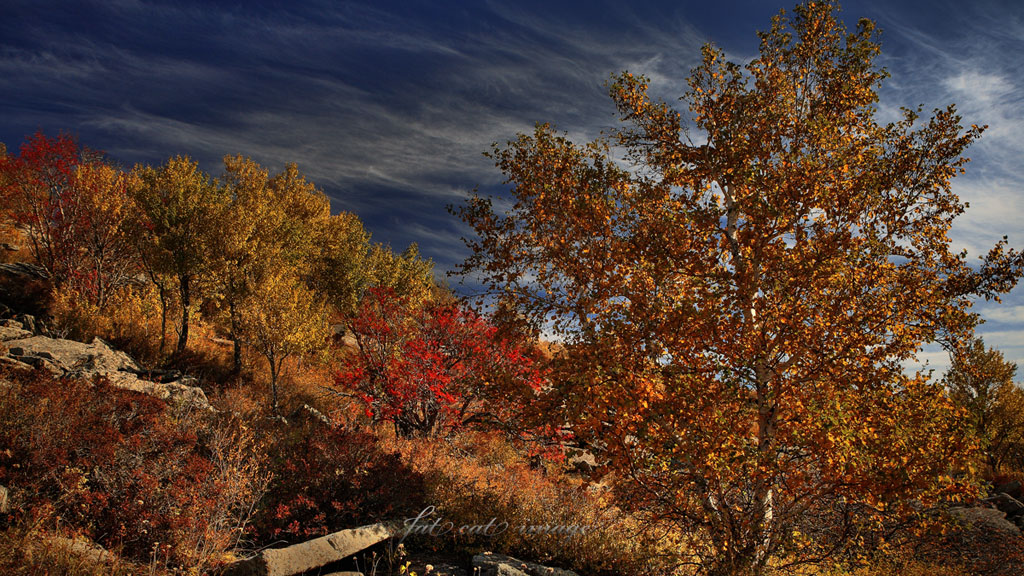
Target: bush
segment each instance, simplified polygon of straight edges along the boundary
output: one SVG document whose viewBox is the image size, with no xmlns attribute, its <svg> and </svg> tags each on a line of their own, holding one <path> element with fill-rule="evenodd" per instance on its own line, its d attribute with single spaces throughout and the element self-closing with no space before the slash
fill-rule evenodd
<svg viewBox="0 0 1024 576">
<path fill-rule="evenodd" d="M 267 481 L 259 457 L 261 450 L 252 433 L 239 423 L 196 413 L 174 413 L 163 401 L 141 394 L 112 388 L 105 382 L 59 381 L 40 371 L 30 374 L 12 373 L 3 377 L 12 383 L 0 391 L 0 482 L 12 489 L 12 498 L 24 514 L 48 515 L 109 549 L 118 549 L 128 558 L 143 562 L 157 556 L 170 566 L 199 570 L 230 558 L 230 551 L 238 546 L 249 516 Z"/>
<path fill-rule="evenodd" d="M 50 312 L 54 331 L 58 336 L 87 342 L 96 337 L 102 338 L 147 365 L 157 364 L 161 360 L 160 345 L 160 305 L 154 287 L 147 285 L 122 288 L 111 295 L 104 307 L 97 306 L 73 288 L 63 287 L 53 290 Z"/>
<path fill-rule="evenodd" d="M 278 438 L 269 449 L 274 478 L 261 510 L 254 523 L 256 540 L 265 544 L 282 541 L 295 542 L 359 525 L 413 516 L 424 506 L 422 478 L 403 463 L 399 454 L 382 450 L 377 437 L 369 432 L 327 426 L 317 421 L 307 420 L 287 425 L 281 425 L 270 432 Z"/>
</svg>

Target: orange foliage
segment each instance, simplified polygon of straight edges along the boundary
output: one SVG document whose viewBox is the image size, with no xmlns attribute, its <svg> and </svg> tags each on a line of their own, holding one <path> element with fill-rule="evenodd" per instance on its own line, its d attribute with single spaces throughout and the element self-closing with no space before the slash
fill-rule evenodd
<svg viewBox="0 0 1024 576">
<path fill-rule="evenodd" d="M 761 54 L 743 68 L 709 45 L 690 79 L 686 100 L 703 144 L 690 140 L 682 114 L 649 97 L 647 79 L 624 72 L 611 86 L 611 95 L 628 125 L 612 140 L 576 145 L 546 124 L 492 151 L 492 156 L 512 186 L 507 212 L 496 212 L 487 198 L 477 196 L 456 212 L 479 233 L 463 271 L 482 279 L 490 294 L 566 340 L 557 362 L 562 398 L 575 432 L 607 451 L 637 507 L 652 506 L 695 536 L 682 556 L 715 574 L 758 574 L 782 549 L 796 561 L 817 559 L 857 540 L 859 521 L 912 512 L 909 501 L 928 506 L 973 492 L 956 474 L 967 471 L 973 447 L 962 411 L 951 403 L 942 386 L 922 376 L 905 376 L 902 365 L 925 343 L 966 339 L 976 323 L 969 310 L 973 298 L 995 296 L 1012 288 L 1021 274 L 1022 255 L 999 243 L 976 272 L 951 248 L 947 232 L 964 207 L 949 186 L 965 163 L 962 153 L 983 131 L 975 125 L 965 129 L 952 106 L 922 124 L 913 110 L 891 125 L 876 121 L 876 91 L 886 74 L 873 63 L 879 52 L 873 23 L 864 19 L 848 34 L 829 2 L 798 5 L 792 19 L 779 16 L 761 37 Z M 818 534 L 797 534 L 795 527 L 825 510 L 835 513 Z M 622 166 L 614 158 L 622 152 L 636 165 Z"/>
</svg>

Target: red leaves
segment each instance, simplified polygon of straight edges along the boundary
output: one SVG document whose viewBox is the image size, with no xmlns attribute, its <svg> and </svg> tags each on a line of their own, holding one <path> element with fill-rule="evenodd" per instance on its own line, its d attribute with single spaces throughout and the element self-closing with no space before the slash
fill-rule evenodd
<svg viewBox="0 0 1024 576">
<path fill-rule="evenodd" d="M 123 172 L 103 162 L 99 153 L 81 147 L 66 133 L 51 139 L 39 131 L 23 144 L 19 155 L 0 159 L 0 194 L 14 222 L 27 230 L 29 247 L 36 261 L 47 270 L 56 284 L 66 284 L 87 297 L 92 303 L 103 306 L 112 290 L 125 285 L 135 275 L 130 262 L 133 255 L 127 243 L 125 225 L 128 214 L 127 178 Z"/>
<path fill-rule="evenodd" d="M 375 419 L 393 422 L 402 435 L 431 435 L 472 422 L 506 422 L 516 405 L 528 400 L 544 381 L 543 374 L 524 347 L 497 337 L 497 330 L 480 316 L 460 305 L 431 303 L 421 309 L 411 308 L 405 300 L 383 288 L 369 291 L 352 325 L 358 344 L 358 352 L 346 358 L 336 380 L 338 385 L 355 391 L 367 403 L 367 413 Z"/>
</svg>

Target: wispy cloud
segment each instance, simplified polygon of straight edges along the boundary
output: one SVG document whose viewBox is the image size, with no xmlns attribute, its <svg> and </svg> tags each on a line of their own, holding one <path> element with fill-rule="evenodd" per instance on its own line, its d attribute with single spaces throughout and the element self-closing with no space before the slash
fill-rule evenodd
<svg viewBox="0 0 1024 576">
<path fill-rule="evenodd" d="M 0 25 L 0 138 L 10 146 L 38 128 L 69 131 L 127 163 L 160 161 L 175 153 L 188 153 L 216 174 L 223 154 L 244 153 L 275 169 L 292 160 L 332 197 L 335 208 L 358 212 L 376 238 L 400 249 L 413 240 L 446 271 L 465 256 L 459 237 L 469 232 L 444 209 L 477 185 L 485 192 L 500 188 L 502 177 L 482 152 L 541 122 L 553 122 L 577 141 L 593 139 L 618 122 L 604 85 L 611 75 L 625 69 L 651 77 L 651 94 L 672 102 L 686 91 L 685 78 L 698 61 L 700 45 L 711 39 L 733 60 L 746 61 L 756 53 L 755 29 L 766 29 L 776 8 L 752 1 L 741 12 L 698 1 L 641 3 L 601 2 L 576 5 L 543 1 L 461 3 L 309 2 L 278 9 L 252 2 L 232 7 L 201 2 L 166 4 L 130 0 L 70 5 L 12 0 Z M 893 74 L 881 95 L 880 114 L 891 118 L 898 106 L 923 104 L 926 110 L 956 101 L 966 123 L 991 125 L 971 151 L 974 161 L 953 186 L 971 206 L 952 231 L 954 245 L 978 256 L 1005 234 L 1022 247 L 1024 135 L 1024 20 L 1021 9 L 996 2 L 934 2 L 926 12 L 909 4 L 850 0 L 842 14 L 849 21 L 863 15 L 876 18 L 885 31 L 882 62 Z M 1002 307 L 989 303 L 978 308 L 990 320 L 981 333 L 1024 363 L 1024 344 L 1013 334 L 1024 331 L 1024 297 L 1013 293 Z"/>
</svg>

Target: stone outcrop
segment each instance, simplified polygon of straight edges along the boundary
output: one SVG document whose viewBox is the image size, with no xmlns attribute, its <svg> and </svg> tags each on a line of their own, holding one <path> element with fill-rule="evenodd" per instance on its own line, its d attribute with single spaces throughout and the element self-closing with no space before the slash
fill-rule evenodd
<svg viewBox="0 0 1024 576">
<path fill-rule="evenodd" d="M 1020 536 L 1020 529 L 1012 522 L 1006 519 L 1006 514 L 998 509 L 979 507 L 959 507 L 949 509 L 949 514 L 964 524 L 986 532 L 1000 532 L 1009 535 Z"/>
<path fill-rule="evenodd" d="M 0 362 L 15 366 L 43 368 L 58 377 L 82 378 L 88 380 L 98 376 L 108 379 L 113 386 L 146 394 L 177 404 L 188 404 L 201 409 L 212 410 L 204 392 L 196 386 L 196 380 L 176 373 L 174 379 L 165 378 L 168 372 L 157 372 L 155 382 L 144 377 L 154 374 L 144 369 L 126 353 L 113 349 L 98 337 L 88 344 L 80 342 L 32 334 L 20 321 L 6 320 L 0 327 L 0 339 L 6 348 L 6 356 L 0 356 Z"/>
<path fill-rule="evenodd" d="M 41 266 L 27 262 L 17 262 L 13 263 L 0 263 L 0 273 L 8 274 L 15 277 L 35 279 L 49 279 L 49 273 Z"/>
<path fill-rule="evenodd" d="M 1007 520 L 1017 526 L 1019 529 L 1024 530 L 1024 504 L 1008 494 L 1004 492 L 1000 492 L 982 500 L 987 505 L 993 507 L 997 510 L 1004 513 Z"/>
<path fill-rule="evenodd" d="M 399 524 L 374 524 L 335 533 L 284 548 L 264 550 L 255 556 L 226 566 L 221 576 L 291 576 L 318 569 L 346 558 L 395 535 L 399 530 Z"/>
<path fill-rule="evenodd" d="M 9 513 L 10 509 L 9 500 L 9 492 L 7 488 L 1 485 L 0 486 L 0 514 L 5 514 Z"/>
<path fill-rule="evenodd" d="M 543 566 L 535 563 L 523 561 L 504 555 L 489 553 L 485 553 L 474 556 L 473 561 L 474 571 L 479 570 L 479 576 L 577 576 L 575 572 L 567 570 Z"/>
</svg>

